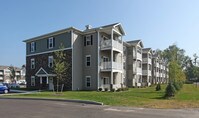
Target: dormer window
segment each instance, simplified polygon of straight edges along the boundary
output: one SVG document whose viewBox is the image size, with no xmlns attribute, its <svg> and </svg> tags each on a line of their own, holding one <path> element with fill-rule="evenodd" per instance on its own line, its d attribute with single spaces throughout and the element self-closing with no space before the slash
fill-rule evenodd
<svg viewBox="0 0 199 118">
<path fill-rule="evenodd" d="M 50 49 L 54 47 L 55 47 L 55 41 L 54 37 L 50 37 L 47 41 L 47 48 Z"/>
</svg>

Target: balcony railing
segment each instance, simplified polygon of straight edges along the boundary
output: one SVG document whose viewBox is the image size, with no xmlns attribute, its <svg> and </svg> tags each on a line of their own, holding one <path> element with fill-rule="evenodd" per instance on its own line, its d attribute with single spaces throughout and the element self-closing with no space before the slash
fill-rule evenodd
<svg viewBox="0 0 199 118">
<path fill-rule="evenodd" d="M 114 62 L 113 62 L 111 66 L 111 62 L 102 62 L 101 65 L 101 70 L 110 70 L 111 69 L 122 70 L 122 63 Z"/>
<path fill-rule="evenodd" d="M 109 49 L 113 48 L 123 51 L 123 46 L 121 42 L 120 41 L 110 40 L 103 40 L 105 41 L 101 41 L 101 49 Z"/>
<path fill-rule="evenodd" d="M 149 58 L 143 58 L 142 61 L 143 63 L 147 63 L 151 64 L 152 62 L 153 61 Z"/>
<path fill-rule="evenodd" d="M 151 71 L 149 70 L 142 70 L 142 74 L 145 75 L 151 76 Z"/>
</svg>

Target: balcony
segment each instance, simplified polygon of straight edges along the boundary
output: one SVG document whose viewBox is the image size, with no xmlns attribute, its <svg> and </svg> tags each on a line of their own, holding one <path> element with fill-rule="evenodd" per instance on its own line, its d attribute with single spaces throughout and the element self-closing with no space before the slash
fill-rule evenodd
<svg viewBox="0 0 199 118">
<path fill-rule="evenodd" d="M 112 64 L 114 65 L 111 66 L 111 62 L 102 62 L 101 65 L 101 70 L 104 71 L 111 71 L 111 69 L 118 70 L 122 70 L 122 63 L 114 62 Z"/>
<path fill-rule="evenodd" d="M 114 48 L 115 49 L 119 51 L 123 51 L 123 47 L 122 42 L 113 40 L 103 40 L 105 41 L 101 41 L 101 50 L 105 50 Z"/>
<path fill-rule="evenodd" d="M 151 75 L 151 71 L 149 70 L 142 70 L 142 75 L 152 76 Z"/>
<path fill-rule="evenodd" d="M 149 58 L 143 58 L 142 61 L 142 63 L 145 63 L 152 64 L 152 60 Z"/>
<path fill-rule="evenodd" d="M 0 75 L 3 75 L 3 72 L 0 72 Z"/>
</svg>

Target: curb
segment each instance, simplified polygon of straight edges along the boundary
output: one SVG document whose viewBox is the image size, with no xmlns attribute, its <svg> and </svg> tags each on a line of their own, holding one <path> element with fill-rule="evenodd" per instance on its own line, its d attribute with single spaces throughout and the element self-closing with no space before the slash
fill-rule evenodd
<svg viewBox="0 0 199 118">
<path fill-rule="evenodd" d="M 87 104 L 98 105 L 103 105 L 103 103 L 99 102 L 84 100 L 77 100 L 73 99 L 75 100 L 60 99 L 52 99 L 48 98 L 50 99 L 46 98 L 14 98 L 4 97 L 0 97 L 0 99 L 11 99 L 15 100 L 13 99 L 20 100 L 37 100 L 52 101 L 57 101 L 66 102 L 81 103 Z"/>
</svg>

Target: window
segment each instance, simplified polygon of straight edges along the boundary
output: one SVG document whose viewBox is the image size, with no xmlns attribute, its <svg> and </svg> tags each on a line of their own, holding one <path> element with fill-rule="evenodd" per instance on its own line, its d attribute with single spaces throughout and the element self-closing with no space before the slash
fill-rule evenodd
<svg viewBox="0 0 199 118">
<path fill-rule="evenodd" d="M 31 59 L 31 69 L 35 69 L 35 59 Z"/>
<path fill-rule="evenodd" d="M 31 86 L 35 86 L 35 76 L 31 76 Z"/>
<path fill-rule="evenodd" d="M 137 61 L 137 65 L 140 69 L 142 64 L 141 62 L 142 61 Z"/>
<path fill-rule="evenodd" d="M 84 36 L 84 46 L 93 45 L 93 35 L 86 35 L 88 36 Z"/>
<path fill-rule="evenodd" d="M 50 49 L 54 47 L 55 47 L 55 41 L 54 37 L 50 37 L 47 41 L 47 48 Z"/>
<path fill-rule="evenodd" d="M 141 54 L 143 52 L 140 50 L 143 50 L 139 47 L 137 47 L 137 52 Z"/>
<path fill-rule="evenodd" d="M 104 56 L 103 58 L 103 62 L 108 62 L 109 60 L 109 58 Z"/>
<path fill-rule="evenodd" d="M 91 56 L 90 55 L 86 55 L 86 66 L 91 66 Z"/>
<path fill-rule="evenodd" d="M 109 78 L 107 77 L 103 77 L 103 83 L 104 85 L 109 84 Z"/>
<path fill-rule="evenodd" d="M 48 59 L 48 67 L 52 68 L 53 66 L 53 56 L 49 56 Z"/>
<path fill-rule="evenodd" d="M 91 87 L 91 76 L 86 76 L 86 87 Z"/>
<path fill-rule="evenodd" d="M 36 43 L 35 42 L 31 42 L 30 46 L 30 50 L 31 52 L 35 52 L 36 48 Z"/>
</svg>

